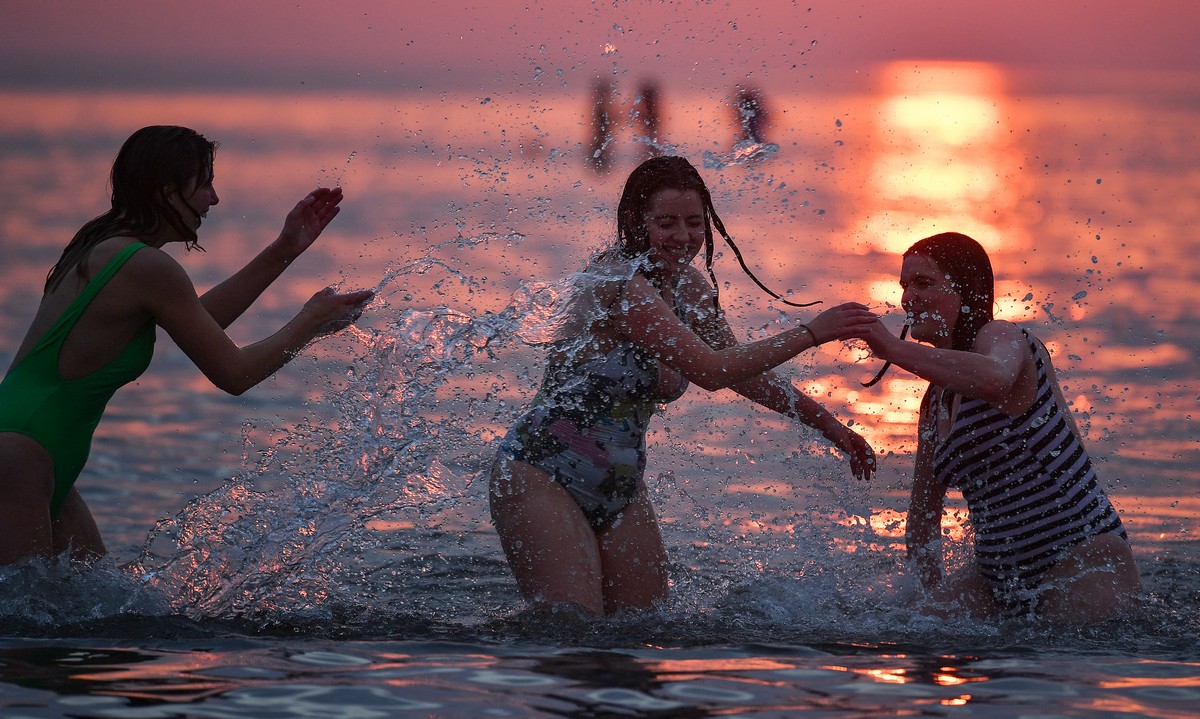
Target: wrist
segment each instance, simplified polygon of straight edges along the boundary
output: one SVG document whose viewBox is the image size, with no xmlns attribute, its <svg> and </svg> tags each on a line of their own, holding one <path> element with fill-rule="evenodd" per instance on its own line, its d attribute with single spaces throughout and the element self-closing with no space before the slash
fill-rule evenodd
<svg viewBox="0 0 1200 719">
<path fill-rule="evenodd" d="M 265 252 L 268 253 L 271 260 L 282 264 L 285 266 L 290 265 L 300 254 L 295 248 L 297 243 L 286 231 L 280 233 L 274 241 L 269 244 Z"/>
<path fill-rule="evenodd" d="M 831 414 L 826 413 L 825 417 L 825 421 L 821 422 L 817 428 L 825 438 L 836 445 L 844 436 L 848 429 L 834 418 Z"/>
<path fill-rule="evenodd" d="M 798 328 L 808 339 L 811 343 L 812 348 L 818 347 L 821 343 L 817 338 L 814 332 L 807 324 L 801 323 Z"/>
</svg>

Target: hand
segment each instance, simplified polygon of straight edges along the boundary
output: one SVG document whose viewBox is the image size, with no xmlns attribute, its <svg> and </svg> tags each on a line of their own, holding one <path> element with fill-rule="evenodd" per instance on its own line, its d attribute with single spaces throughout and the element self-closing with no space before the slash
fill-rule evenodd
<svg viewBox="0 0 1200 719">
<path fill-rule="evenodd" d="M 332 287 L 327 287 L 314 295 L 305 305 L 301 313 L 312 317 L 315 328 L 312 337 L 318 337 L 337 332 L 358 320 L 368 303 L 374 295 L 373 290 L 362 290 L 341 294 L 336 293 Z"/>
<path fill-rule="evenodd" d="M 856 479 L 870 481 L 876 468 L 875 453 L 865 439 L 855 432 L 839 424 L 840 430 L 830 438 L 835 444 L 846 456 L 850 464 L 852 474 Z"/>
<path fill-rule="evenodd" d="M 317 188 L 300 201 L 288 214 L 277 242 L 284 246 L 293 258 L 305 251 L 317 238 L 340 211 L 339 203 L 343 200 L 342 190 L 339 186 L 334 188 Z"/>
<path fill-rule="evenodd" d="M 902 341 L 890 332 L 881 320 L 877 319 L 869 325 L 866 332 L 861 336 L 866 342 L 875 356 L 880 359 L 889 360 L 889 349 L 893 343 Z"/>
<path fill-rule="evenodd" d="M 828 309 L 807 323 L 808 328 L 813 335 L 814 342 L 819 345 L 832 340 L 841 340 L 862 337 L 878 319 L 864 304 L 850 302 Z"/>
</svg>

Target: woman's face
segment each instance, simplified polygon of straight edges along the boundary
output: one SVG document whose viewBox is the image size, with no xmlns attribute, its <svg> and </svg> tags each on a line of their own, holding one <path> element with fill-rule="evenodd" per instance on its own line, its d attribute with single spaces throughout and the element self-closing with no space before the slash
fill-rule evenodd
<svg viewBox="0 0 1200 719">
<path fill-rule="evenodd" d="M 648 233 L 648 242 L 652 263 L 670 272 L 677 272 L 692 262 L 703 246 L 705 239 L 703 202 L 697 190 L 662 189 L 651 196 L 643 221 Z"/>
<path fill-rule="evenodd" d="M 219 203 L 219 199 L 215 191 L 212 180 L 208 178 L 195 178 L 185 187 L 180 190 L 170 194 L 169 199 L 172 205 L 181 215 L 186 220 L 191 220 L 194 224 L 194 229 L 198 229 L 211 206 Z"/>
<path fill-rule="evenodd" d="M 943 270 L 929 257 L 917 253 L 904 258 L 899 282 L 903 288 L 902 305 L 909 317 L 913 339 L 948 349 L 951 345 L 951 336 L 962 305 L 961 297 Z"/>
</svg>

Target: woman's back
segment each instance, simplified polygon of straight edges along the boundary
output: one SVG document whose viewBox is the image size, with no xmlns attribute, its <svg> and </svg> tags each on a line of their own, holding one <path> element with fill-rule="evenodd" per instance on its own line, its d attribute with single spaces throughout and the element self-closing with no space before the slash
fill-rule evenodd
<svg viewBox="0 0 1200 719">
<path fill-rule="evenodd" d="M 62 343 L 57 365 L 62 378 L 74 379 L 94 373 L 114 360 L 151 319 L 141 307 L 138 296 L 138 274 L 148 257 L 138 257 L 147 249 L 132 256 L 99 290 L 80 316 Z M 119 254 L 137 240 L 124 237 L 109 239 L 97 245 L 83 261 L 84 274 L 70 271 L 57 286 L 46 290 L 33 321 L 13 361 L 13 368 L 39 343 L 98 274 Z"/>
</svg>

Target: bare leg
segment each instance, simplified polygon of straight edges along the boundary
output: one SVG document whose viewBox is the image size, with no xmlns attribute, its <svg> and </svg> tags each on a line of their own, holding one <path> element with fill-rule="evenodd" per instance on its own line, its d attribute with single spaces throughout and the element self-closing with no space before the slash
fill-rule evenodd
<svg viewBox="0 0 1200 719">
<path fill-rule="evenodd" d="M 1141 582 L 1133 555 L 1128 543 L 1117 534 L 1109 533 L 1092 537 L 1079 544 L 1047 571 L 1042 583 L 1045 590 L 1039 597 L 1038 614 L 1044 618 L 1078 622 L 1092 622 L 1111 618 L 1130 605 L 1141 591 Z"/>
<path fill-rule="evenodd" d="M 625 609 L 643 609 L 666 599 L 668 586 L 667 559 L 656 515 L 644 487 L 640 487 L 635 497 L 625 509 L 598 533 L 600 556 L 603 572 L 603 588 L 605 611 L 612 613 Z"/>
<path fill-rule="evenodd" d="M 86 504 L 76 488 L 71 490 L 57 518 L 53 519 L 53 551 L 56 556 L 70 549 L 72 560 L 90 562 L 105 555 L 106 549 L 97 526 Z"/>
<path fill-rule="evenodd" d="M 53 556 L 52 528 L 49 509 L 54 485 L 53 461 L 40 443 L 25 435 L 7 432 L 0 434 L 0 530 L 0 565 L 11 564 L 35 556 L 47 558 Z"/>
<path fill-rule="evenodd" d="M 545 472 L 523 462 L 498 460 L 493 467 L 490 484 L 490 506 L 492 518 L 508 560 L 523 594 L 528 600 L 545 605 L 574 605 L 594 614 L 603 615 L 605 606 L 601 585 L 602 570 L 597 538 L 579 506 L 567 492 Z"/>
</svg>

